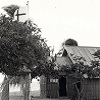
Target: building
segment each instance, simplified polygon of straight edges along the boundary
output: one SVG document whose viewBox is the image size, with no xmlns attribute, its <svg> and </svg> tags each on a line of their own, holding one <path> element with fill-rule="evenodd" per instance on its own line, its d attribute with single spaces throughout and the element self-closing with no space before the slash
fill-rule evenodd
<svg viewBox="0 0 100 100">
<path fill-rule="evenodd" d="M 77 91 L 73 83 L 75 82 L 75 78 L 71 77 L 71 76 L 69 77 L 66 72 L 62 71 L 64 72 L 60 72 L 59 75 L 54 78 L 50 77 L 41 76 L 40 85 L 40 93 L 42 98 L 73 98 L 73 100 L 75 100 L 76 97 L 77 99 Z M 89 65 L 92 60 L 94 61 L 96 60 L 100 60 L 97 58 L 95 58 L 93 54 L 98 50 L 100 50 L 100 47 L 93 47 L 77 46 L 64 46 L 63 50 L 61 51 L 61 55 L 59 56 L 57 56 L 56 60 L 56 64 L 59 66 L 66 65 L 66 64 L 70 66 L 71 65 L 75 63 L 74 56 L 81 57 L 83 57 L 85 59 L 84 62 L 86 65 Z M 99 78 L 91 79 L 86 78 L 84 82 L 83 83 L 84 86 L 83 95 L 84 100 L 100 100 L 100 80 Z"/>
</svg>

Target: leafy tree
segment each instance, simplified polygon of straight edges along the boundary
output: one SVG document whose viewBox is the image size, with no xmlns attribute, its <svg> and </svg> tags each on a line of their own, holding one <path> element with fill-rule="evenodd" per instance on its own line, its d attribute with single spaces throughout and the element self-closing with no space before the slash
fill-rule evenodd
<svg viewBox="0 0 100 100">
<path fill-rule="evenodd" d="M 74 46 L 78 46 L 78 42 L 76 40 L 72 39 L 67 39 L 64 43 L 65 45 Z"/>
<path fill-rule="evenodd" d="M 25 74 L 24 69 L 28 69 L 31 71 L 32 77 L 33 78 L 40 75 L 46 73 L 42 70 L 46 69 L 47 59 L 48 56 L 50 52 L 50 50 L 47 44 L 45 39 L 41 37 L 40 31 L 41 32 L 40 28 L 38 28 L 38 26 L 30 20 L 27 20 L 27 21 L 23 23 L 24 22 L 19 22 L 15 20 L 13 20 L 14 13 L 17 8 L 18 10 L 18 6 L 14 5 L 9 5 L 11 6 L 3 7 L 3 8 L 8 14 L 10 16 L 3 15 L 3 13 L 0 17 L 0 60 L 0 72 L 8 76 L 8 77 L 10 80 L 12 76 L 14 81 L 10 82 L 15 84 L 20 82 L 20 76 L 25 76 Z M 17 81 L 14 80 L 18 79 L 17 80 Z"/>
<path fill-rule="evenodd" d="M 25 24 L 20 22 L 14 21 L 9 17 L 3 16 L 1 16 L 0 25 L 0 57 L 1 58 L 0 63 L 0 71 L 6 74 L 7 75 L 13 75 L 17 74 L 19 70 L 23 68 L 23 66 L 25 66 L 29 69 L 33 71 L 34 67 L 40 67 L 45 64 L 49 51 L 49 48 L 45 42 L 45 40 L 40 37 L 42 36 L 37 33 L 34 34 L 33 32 L 38 31 L 38 30 L 37 26 L 31 28 Z"/>
<path fill-rule="evenodd" d="M 20 8 L 18 7 L 20 6 L 14 5 L 8 5 L 10 6 L 5 6 L 4 5 L 3 10 L 6 11 L 9 16 L 13 18 L 14 16 L 15 11 Z"/>
<path fill-rule="evenodd" d="M 28 26 L 25 24 L 21 22 L 13 21 L 12 20 L 10 17 L 2 16 L 0 18 L 0 50 L 0 59 L 1 57 L 0 64 L 0 71 L 6 74 L 7 75 L 16 75 L 21 68 L 22 70 L 23 66 L 25 66 L 32 71 L 34 70 L 34 67 L 38 67 L 38 68 L 45 64 L 47 57 L 49 53 L 49 48 L 46 43 L 45 41 L 38 32 L 40 31 L 38 27 L 36 26 L 30 27 L 28 24 Z"/>
<path fill-rule="evenodd" d="M 72 39 L 68 39 L 62 43 L 62 49 L 63 47 L 64 46 L 78 46 L 78 42 L 76 40 Z M 66 50 L 64 50 L 62 56 L 66 56 L 67 54 Z"/>
</svg>

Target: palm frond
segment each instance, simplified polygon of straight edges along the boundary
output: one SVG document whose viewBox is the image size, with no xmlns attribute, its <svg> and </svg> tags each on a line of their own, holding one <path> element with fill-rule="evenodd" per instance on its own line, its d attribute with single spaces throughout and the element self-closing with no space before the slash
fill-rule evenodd
<svg viewBox="0 0 100 100">
<path fill-rule="evenodd" d="M 4 5 L 3 10 L 7 12 L 7 13 L 10 17 L 14 17 L 14 14 L 17 9 L 19 9 L 19 6 L 15 5 L 8 5 L 10 6 L 5 6 Z"/>
</svg>

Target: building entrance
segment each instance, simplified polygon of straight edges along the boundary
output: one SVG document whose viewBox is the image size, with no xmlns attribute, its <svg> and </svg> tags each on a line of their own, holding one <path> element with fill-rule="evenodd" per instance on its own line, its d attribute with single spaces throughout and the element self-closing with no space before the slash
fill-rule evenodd
<svg viewBox="0 0 100 100">
<path fill-rule="evenodd" d="M 67 96 L 66 85 L 66 78 L 62 76 L 59 78 L 59 97 L 63 97 Z"/>
</svg>

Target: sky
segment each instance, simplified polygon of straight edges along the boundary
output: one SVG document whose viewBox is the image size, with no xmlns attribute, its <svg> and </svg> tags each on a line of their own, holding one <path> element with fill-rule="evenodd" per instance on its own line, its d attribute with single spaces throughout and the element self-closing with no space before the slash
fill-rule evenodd
<svg viewBox="0 0 100 100">
<path fill-rule="evenodd" d="M 29 16 L 41 29 L 42 33 L 41 33 L 43 38 L 47 38 L 45 39 L 48 40 L 48 45 L 50 46 L 54 46 L 55 52 L 58 52 L 60 48 L 62 42 L 70 38 L 74 39 L 78 42 L 79 46 L 91 46 L 100 47 L 100 0 L 29 0 Z M 11 4 L 16 4 L 20 6 L 25 6 L 26 4 L 26 0 L 0 0 L 0 8 Z"/>
<path fill-rule="evenodd" d="M 53 46 L 54 46 L 55 52 L 58 52 L 60 48 L 62 42 L 66 40 L 67 39 L 71 38 L 76 40 L 80 46 L 94 46 L 99 47 L 100 45 L 99 41 L 100 41 L 99 37 L 100 37 L 100 0 L 29 0 L 29 16 L 41 29 L 42 33 L 42 37 L 47 39 L 48 41 L 48 45 Z M 0 0 L 0 8 L 6 5 L 15 4 L 19 5 L 20 6 L 25 6 L 27 1 L 28 0 Z"/>
</svg>

